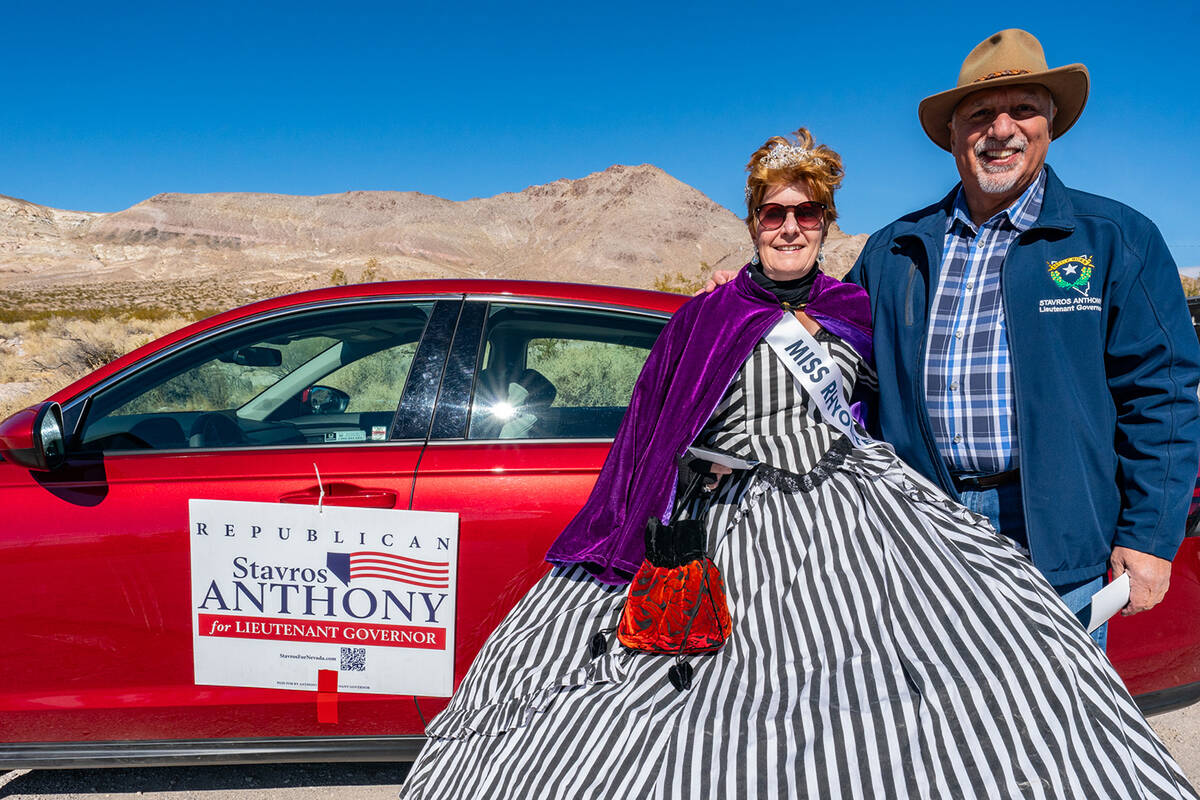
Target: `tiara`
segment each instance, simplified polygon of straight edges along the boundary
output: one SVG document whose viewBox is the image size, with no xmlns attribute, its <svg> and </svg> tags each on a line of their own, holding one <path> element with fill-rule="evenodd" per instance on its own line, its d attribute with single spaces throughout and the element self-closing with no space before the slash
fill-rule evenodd
<svg viewBox="0 0 1200 800">
<path fill-rule="evenodd" d="M 808 148 L 790 144 L 776 143 L 770 147 L 760 163 L 768 169 L 778 169 L 801 165 L 807 162 L 820 166 L 825 166 L 825 161 Z"/>
<path fill-rule="evenodd" d="M 796 145 L 781 143 L 776 143 L 771 146 L 760 162 L 760 164 L 770 170 L 782 169 L 797 166 L 808 163 L 818 166 L 826 166 L 826 161 L 807 148 Z M 745 191 L 746 202 L 750 201 L 752 194 L 751 187 L 748 182 Z"/>
</svg>

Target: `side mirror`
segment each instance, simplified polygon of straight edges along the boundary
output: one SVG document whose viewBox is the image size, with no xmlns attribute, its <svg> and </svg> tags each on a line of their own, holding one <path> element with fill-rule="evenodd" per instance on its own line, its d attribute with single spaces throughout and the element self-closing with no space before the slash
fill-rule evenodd
<svg viewBox="0 0 1200 800">
<path fill-rule="evenodd" d="M 301 394 L 301 402 L 309 408 L 311 414 L 315 415 L 334 414 L 340 414 L 345 412 L 350 402 L 350 397 L 347 393 L 333 387 L 314 385 L 304 390 Z"/>
<path fill-rule="evenodd" d="M 4 459 L 32 470 L 49 471 L 56 469 L 65 461 L 65 440 L 61 407 L 55 402 L 45 402 L 19 411 L 0 423 L 0 454 Z"/>
</svg>

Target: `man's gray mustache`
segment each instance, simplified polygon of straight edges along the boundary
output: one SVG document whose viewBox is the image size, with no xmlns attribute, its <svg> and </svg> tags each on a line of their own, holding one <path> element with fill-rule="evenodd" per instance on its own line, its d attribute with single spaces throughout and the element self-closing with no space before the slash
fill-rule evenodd
<svg viewBox="0 0 1200 800">
<path fill-rule="evenodd" d="M 1028 142 L 1027 138 L 1020 134 L 1015 134 L 1005 140 L 1001 140 L 989 138 L 978 141 L 974 147 L 974 151 L 976 155 L 983 155 L 987 150 L 1014 149 L 1024 152 L 1027 148 Z"/>
</svg>

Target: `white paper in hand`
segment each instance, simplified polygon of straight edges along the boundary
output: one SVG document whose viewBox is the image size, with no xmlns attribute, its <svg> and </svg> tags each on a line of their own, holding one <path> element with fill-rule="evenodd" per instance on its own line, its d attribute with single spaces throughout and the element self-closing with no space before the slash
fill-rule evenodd
<svg viewBox="0 0 1200 800">
<path fill-rule="evenodd" d="M 696 458 L 733 469 L 749 469 L 760 463 L 752 460 L 741 459 L 731 455 L 699 447 L 693 446 L 688 448 L 688 453 Z"/>
<path fill-rule="evenodd" d="M 1128 573 L 1124 573 L 1093 595 L 1090 604 L 1090 616 L 1086 629 L 1089 634 L 1106 622 L 1129 602 L 1130 592 Z"/>
</svg>

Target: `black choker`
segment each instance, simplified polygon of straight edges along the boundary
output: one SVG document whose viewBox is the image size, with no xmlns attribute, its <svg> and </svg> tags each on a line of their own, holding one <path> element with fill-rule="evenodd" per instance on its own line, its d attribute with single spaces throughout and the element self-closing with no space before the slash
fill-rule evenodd
<svg viewBox="0 0 1200 800">
<path fill-rule="evenodd" d="M 808 302 L 809 294 L 818 270 L 815 264 L 807 273 L 798 278 L 785 281 L 776 281 L 766 276 L 761 265 L 752 263 L 750 270 L 750 275 L 757 284 L 773 294 L 779 300 L 782 307 L 787 310 L 802 310 Z"/>
</svg>

